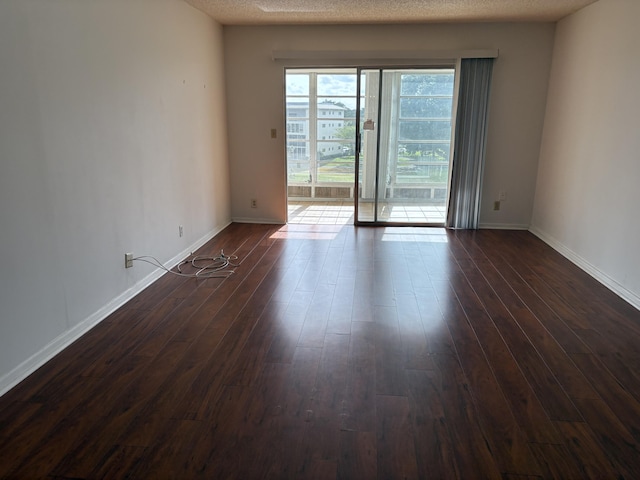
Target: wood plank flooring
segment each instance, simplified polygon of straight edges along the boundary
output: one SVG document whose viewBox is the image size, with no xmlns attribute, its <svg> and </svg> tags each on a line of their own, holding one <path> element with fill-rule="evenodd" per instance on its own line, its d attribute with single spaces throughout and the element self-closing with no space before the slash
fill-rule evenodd
<svg viewBox="0 0 640 480">
<path fill-rule="evenodd" d="M 235 274 L 225 279 L 189 279 L 166 275 L 0 399 L 0 478 L 33 479 L 153 478 L 482 479 L 640 479 L 640 313 L 529 233 L 517 231 L 448 231 L 437 229 L 291 225 L 287 227 L 233 224 L 199 251 L 203 254 L 234 253 L 240 258 Z"/>
</svg>

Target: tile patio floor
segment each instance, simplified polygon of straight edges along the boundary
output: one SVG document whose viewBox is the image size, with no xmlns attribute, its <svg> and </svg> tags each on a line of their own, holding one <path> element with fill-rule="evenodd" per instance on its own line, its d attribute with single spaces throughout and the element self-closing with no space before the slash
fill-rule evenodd
<svg viewBox="0 0 640 480">
<path fill-rule="evenodd" d="M 353 201 L 338 202 L 334 201 L 328 202 L 315 201 L 309 202 L 290 200 L 288 204 L 288 224 L 312 224 L 345 225 L 354 223 L 354 208 Z M 405 223 L 416 223 L 445 224 L 446 206 L 422 205 L 385 205 L 378 218 L 382 221 Z M 362 220 L 373 220 L 373 205 L 360 206 L 360 216 Z"/>
</svg>

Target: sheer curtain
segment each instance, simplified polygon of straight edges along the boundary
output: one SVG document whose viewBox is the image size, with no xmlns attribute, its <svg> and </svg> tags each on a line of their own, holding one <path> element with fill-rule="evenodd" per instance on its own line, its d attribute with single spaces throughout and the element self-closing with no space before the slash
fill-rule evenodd
<svg viewBox="0 0 640 480">
<path fill-rule="evenodd" d="M 481 187 L 485 157 L 488 111 L 491 79 L 494 59 L 490 58 L 461 59 L 458 107 L 457 113 L 450 199 L 446 227 L 458 229 L 478 229 Z"/>
</svg>

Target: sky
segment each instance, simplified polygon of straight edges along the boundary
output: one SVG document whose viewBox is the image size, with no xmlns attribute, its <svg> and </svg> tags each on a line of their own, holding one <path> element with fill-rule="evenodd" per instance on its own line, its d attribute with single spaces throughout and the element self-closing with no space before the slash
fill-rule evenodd
<svg viewBox="0 0 640 480">
<path fill-rule="evenodd" d="M 337 98 L 332 98 L 332 101 L 341 102 L 349 108 L 356 109 L 356 92 L 357 84 L 355 70 L 353 74 L 318 74 L 317 81 L 318 96 L 330 95 Z M 286 87 L 287 95 L 308 95 L 309 91 L 309 76 L 306 74 L 297 74 L 289 72 L 286 77 Z"/>
</svg>

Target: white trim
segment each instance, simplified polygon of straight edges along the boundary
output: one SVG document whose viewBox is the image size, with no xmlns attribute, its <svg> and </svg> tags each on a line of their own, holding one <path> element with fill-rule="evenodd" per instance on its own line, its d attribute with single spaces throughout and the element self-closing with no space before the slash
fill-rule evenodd
<svg viewBox="0 0 640 480">
<path fill-rule="evenodd" d="M 264 218 L 242 217 L 233 217 L 231 222 L 238 223 L 261 224 L 265 224 L 284 225 L 287 223 L 281 220 Z"/>
<path fill-rule="evenodd" d="M 6 393 L 90 330 L 115 311 L 149 286 L 162 276 L 166 271 L 158 268 L 124 292 L 113 299 L 101 308 L 79 323 L 56 338 L 46 346 L 0 378 L 0 397 Z M 164 264 L 168 268 L 172 268 L 194 251 L 202 246 L 232 223 L 228 223 L 207 233 L 188 248 L 182 251 Z"/>
<path fill-rule="evenodd" d="M 480 223 L 479 226 L 480 229 L 486 229 L 509 230 L 529 230 L 530 226 L 527 224 L 516 224 L 494 223 Z"/>
<path fill-rule="evenodd" d="M 636 308 L 640 310 L 640 295 L 629 290 L 617 281 L 598 268 L 563 244 L 536 227 L 532 226 L 529 231 L 591 276 Z"/>
<path fill-rule="evenodd" d="M 342 61 L 346 60 L 353 61 L 389 61 L 393 62 L 401 60 L 417 61 L 432 60 L 454 60 L 462 58 L 497 58 L 499 55 L 499 49 L 476 49 L 472 50 L 451 50 L 431 51 L 415 50 L 393 51 L 356 51 L 342 50 L 338 51 L 316 50 L 276 50 L 272 51 L 272 59 L 275 61 Z"/>
</svg>

